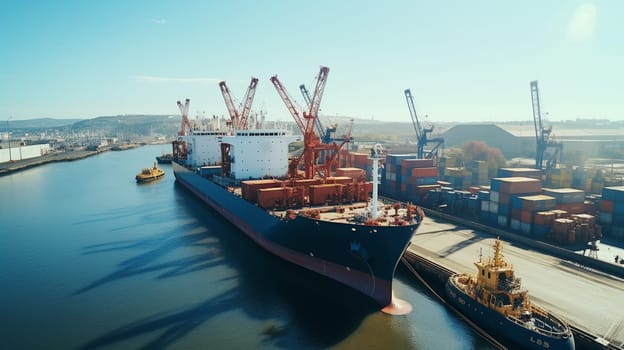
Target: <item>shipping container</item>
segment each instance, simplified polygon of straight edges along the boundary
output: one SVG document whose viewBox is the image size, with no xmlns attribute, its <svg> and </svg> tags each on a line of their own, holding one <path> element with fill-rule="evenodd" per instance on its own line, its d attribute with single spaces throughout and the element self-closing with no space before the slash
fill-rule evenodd
<svg viewBox="0 0 624 350">
<path fill-rule="evenodd" d="M 544 188 L 542 193 L 555 198 L 558 204 L 583 203 L 585 196 L 585 192 L 582 190 L 571 188 L 560 188 L 556 189 Z"/>
<path fill-rule="evenodd" d="M 253 202 L 257 202 L 257 190 L 262 189 L 280 187 L 282 186 L 282 181 L 274 179 L 267 179 L 263 180 L 251 180 L 241 181 L 241 194 L 243 198 L 249 201 Z"/>
<path fill-rule="evenodd" d="M 506 178 L 495 178 L 491 179 L 491 187 L 493 191 L 498 191 L 499 193 L 518 194 L 537 194 L 541 193 L 541 185 L 539 180 L 531 178 L 523 177 L 510 177 Z"/>
</svg>

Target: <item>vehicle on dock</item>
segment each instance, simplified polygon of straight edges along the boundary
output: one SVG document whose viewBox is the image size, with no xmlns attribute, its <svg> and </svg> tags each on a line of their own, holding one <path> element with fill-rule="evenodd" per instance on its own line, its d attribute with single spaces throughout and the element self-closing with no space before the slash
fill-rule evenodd
<svg viewBox="0 0 624 350">
<path fill-rule="evenodd" d="M 455 274 L 450 277 L 446 284 L 446 291 L 451 304 L 472 321 L 492 334 L 523 348 L 536 349 L 575 349 L 575 344 L 571 330 L 565 321 L 550 312 L 539 307 L 531 302 L 527 290 L 522 288 L 520 279 L 515 277 L 513 266 L 505 261 L 502 254 L 502 243 L 498 238 L 494 244 L 494 257 L 486 259 L 480 258 L 474 263 L 477 268 L 477 275 Z"/>
<path fill-rule="evenodd" d="M 165 173 L 164 172 L 163 170 L 158 168 L 156 162 L 155 162 L 152 168 L 145 168 L 139 173 L 135 176 L 137 182 L 140 183 L 144 183 L 154 181 L 159 179 L 163 177 Z"/>
</svg>

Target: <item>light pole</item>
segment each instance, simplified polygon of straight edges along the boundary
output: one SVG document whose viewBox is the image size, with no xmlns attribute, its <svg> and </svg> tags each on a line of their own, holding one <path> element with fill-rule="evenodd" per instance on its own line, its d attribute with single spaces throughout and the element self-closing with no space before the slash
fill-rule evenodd
<svg viewBox="0 0 624 350">
<path fill-rule="evenodd" d="M 12 117 L 11 115 L 7 120 L 7 137 L 9 150 L 10 162 L 12 161 L 11 149 L 10 136 L 9 121 Z"/>
</svg>

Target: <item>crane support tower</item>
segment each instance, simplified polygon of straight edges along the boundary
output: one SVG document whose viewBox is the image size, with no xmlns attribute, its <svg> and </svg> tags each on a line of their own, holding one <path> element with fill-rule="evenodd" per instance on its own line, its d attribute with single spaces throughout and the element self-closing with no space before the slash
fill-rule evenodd
<svg viewBox="0 0 624 350">
<path fill-rule="evenodd" d="M 351 138 L 352 120 L 347 132 L 340 144 L 333 142 L 324 142 L 321 138 L 322 129 L 317 122 L 320 105 L 327 79 L 329 68 L 322 66 L 316 80 L 316 87 L 312 98 L 308 100 L 305 96 L 307 105 L 307 109 L 301 112 L 292 101 L 285 88 L 276 75 L 270 78 L 270 79 L 295 121 L 303 136 L 304 145 L 304 149 L 300 156 L 293 159 L 290 164 L 289 171 L 291 177 L 299 177 L 298 169 L 299 163 L 303 157 L 304 169 L 304 177 L 309 180 L 317 175 L 323 178 L 330 176 L 332 171 L 337 165 L 337 158 L 340 150 Z M 324 155 L 324 164 L 318 164 L 317 162 L 321 155 Z M 316 131 L 321 129 L 321 133 Z M 310 94 L 306 94 L 308 98 Z"/>
<path fill-rule="evenodd" d="M 335 139 L 331 137 L 337 131 L 337 124 L 333 124 L 326 128 L 325 129 L 322 123 L 320 117 L 316 117 L 316 126 L 318 134 L 320 135 L 323 142 L 327 144 L 333 141 L 342 141 L 342 138 Z M 311 104 L 311 98 L 309 92 L 303 83 L 299 87 L 307 107 L 310 108 Z"/>
<path fill-rule="evenodd" d="M 535 165 L 536 169 L 546 169 L 547 171 L 556 167 L 558 160 L 560 164 L 563 151 L 563 146 L 561 142 L 557 142 L 551 138 L 552 126 L 544 127 L 542 119 L 540 99 L 538 86 L 538 82 L 535 80 L 530 82 L 532 105 L 536 139 L 536 161 Z M 551 152 L 547 152 L 548 148 L 552 150 Z"/>
<path fill-rule="evenodd" d="M 418 119 L 412 96 L 410 89 L 406 89 L 404 92 L 417 138 L 417 157 L 422 159 L 423 158 L 430 159 L 435 158 L 437 161 L 438 155 L 438 150 L 444 147 L 444 139 L 439 137 L 435 138 L 429 138 L 429 134 L 433 132 L 433 127 L 427 128 L 422 127 Z M 425 151 L 426 144 L 430 144 L 432 145 L 431 149 Z"/>
</svg>

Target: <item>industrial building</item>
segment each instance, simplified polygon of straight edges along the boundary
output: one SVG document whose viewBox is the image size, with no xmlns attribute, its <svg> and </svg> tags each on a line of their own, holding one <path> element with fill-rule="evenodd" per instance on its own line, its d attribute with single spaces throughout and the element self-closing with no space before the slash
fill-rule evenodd
<svg viewBox="0 0 624 350">
<path fill-rule="evenodd" d="M 474 123 L 458 124 L 450 127 L 441 133 L 445 141 L 445 147 L 461 147 L 467 142 L 476 140 L 484 142 L 491 147 L 500 149 L 504 156 L 508 159 L 516 157 L 534 157 L 536 141 L 535 130 L 532 122 L 503 124 L 488 123 L 490 124 Z M 604 152 L 613 149 L 624 149 L 624 127 L 614 127 L 612 122 L 611 127 L 593 126 L 595 127 L 586 126 L 582 128 L 576 124 L 570 128 L 565 128 L 560 125 L 553 126 L 553 137 L 563 145 L 563 154 L 581 152 L 588 157 L 601 157 Z"/>
</svg>

